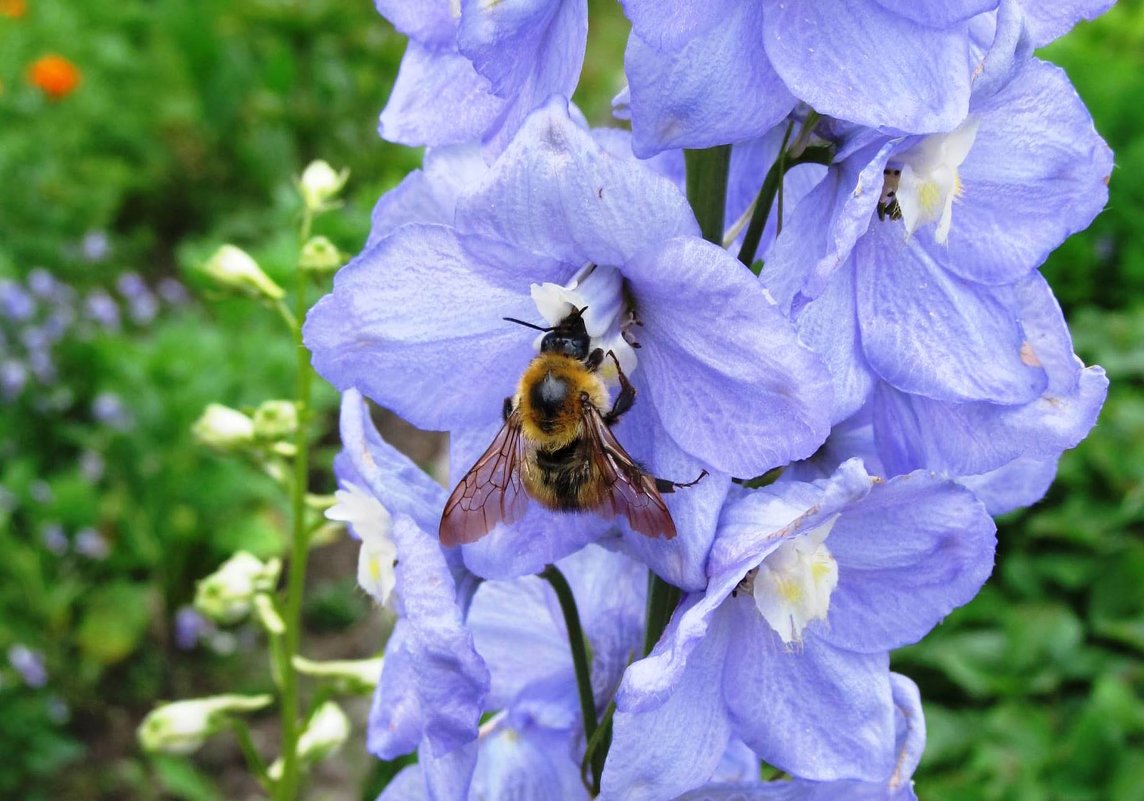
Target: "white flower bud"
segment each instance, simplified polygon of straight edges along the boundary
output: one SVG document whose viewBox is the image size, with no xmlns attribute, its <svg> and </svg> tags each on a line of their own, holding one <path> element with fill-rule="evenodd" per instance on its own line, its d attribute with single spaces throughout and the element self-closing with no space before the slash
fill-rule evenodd
<svg viewBox="0 0 1144 801">
<path fill-rule="evenodd" d="M 313 661 L 297 655 L 292 660 L 293 667 L 298 673 L 316 678 L 332 680 L 340 693 L 368 695 L 373 692 L 379 680 L 384 660 L 381 656 L 375 659 L 357 660 Z"/>
<path fill-rule="evenodd" d="M 344 262 L 344 256 L 329 239 L 323 236 L 315 236 L 305 243 L 300 254 L 299 265 L 302 270 L 318 273 L 328 273 L 336 271 Z"/>
<path fill-rule="evenodd" d="M 173 754 L 188 754 L 198 749 L 208 737 L 225 727 L 227 715 L 257 710 L 272 704 L 272 695 L 245 696 L 241 695 L 220 695 L 165 704 L 153 709 L 143 720 L 137 730 L 138 741 L 145 751 Z"/>
<path fill-rule="evenodd" d="M 337 751 L 350 736 L 350 723 L 346 715 L 334 701 L 327 701 L 312 715 L 305 729 L 299 738 L 297 746 L 297 755 L 302 762 L 314 762 L 323 759 Z"/>
<path fill-rule="evenodd" d="M 212 574 L 198 582 L 194 604 L 197 610 L 215 622 L 226 624 L 237 622 L 249 614 L 256 594 L 273 591 L 278 580 L 281 564 L 277 558 L 264 563 L 247 552 L 239 552 L 232 556 Z"/>
<path fill-rule="evenodd" d="M 257 618 L 265 630 L 273 636 L 281 636 L 285 634 L 286 628 L 285 624 L 269 595 L 262 593 L 255 595 L 253 603 Z"/>
<path fill-rule="evenodd" d="M 293 402 L 284 400 L 270 400 L 262 403 L 255 411 L 253 417 L 253 427 L 255 436 L 261 439 L 272 440 L 287 437 L 294 434 L 298 426 L 298 418 L 297 407 Z"/>
<path fill-rule="evenodd" d="M 267 275 L 249 254 L 235 246 L 227 244 L 220 247 L 207 262 L 204 268 L 205 273 L 220 286 L 266 297 L 277 301 L 285 296 L 284 290 Z"/>
<path fill-rule="evenodd" d="M 324 204 L 338 194 L 344 186 L 349 174 L 348 168 L 336 173 L 326 161 L 316 160 L 306 167 L 299 182 L 300 191 L 307 208 L 312 211 L 321 210 Z"/>
<path fill-rule="evenodd" d="M 210 403 L 192 427 L 192 432 L 196 439 L 209 446 L 224 451 L 240 449 L 253 442 L 255 432 L 253 420 L 238 410 L 216 403 Z"/>
</svg>

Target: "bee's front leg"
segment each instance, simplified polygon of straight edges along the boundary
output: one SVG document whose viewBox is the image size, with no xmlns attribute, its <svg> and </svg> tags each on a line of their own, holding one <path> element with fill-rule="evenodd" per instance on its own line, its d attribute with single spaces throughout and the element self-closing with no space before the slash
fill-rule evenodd
<svg viewBox="0 0 1144 801">
<path fill-rule="evenodd" d="M 673 492 L 677 489 L 690 487 L 697 484 L 708 475 L 708 471 L 704 469 L 697 478 L 690 482 L 683 483 L 670 481 L 671 480 L 654 477 L 656 488 L 660 493 L 669 493 Z"/>
<path fill-rule="evenodd" d="M 615 364 L 620 385 L 620 391 L 610 411 L 602 416 L 604 421 L 610 427 L 625 413 L 633 406 L 637 391 L 627 378 L 622 369 L 614 352 L 609 351 L 607 355 L 611 357 Z"/>
</svg>

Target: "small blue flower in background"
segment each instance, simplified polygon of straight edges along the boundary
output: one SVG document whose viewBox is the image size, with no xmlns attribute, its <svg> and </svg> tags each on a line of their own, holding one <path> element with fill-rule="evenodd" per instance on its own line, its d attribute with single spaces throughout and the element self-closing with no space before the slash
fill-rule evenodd
<svg viewBox="0 0 1144 801">
<path fill-rule="evenodd" d="M 43 654 L 21 643 L 17 643 L 9 647 L 7 654 L 10 666 L 16 671 L 27 686 L 33 688 L 40 688 L 46 685 L 48 678 L 48 674 L 43 661 Z"/>
<path fill-rule="evenodd" d="M 412 5 L 404 0 L 377 0 L 377 9 L 410 39 L 393 91 L 381 116 L 379 130 L 382 138 L 408 145 L 439 145 L 483 142 L 493 155 L 501 151 L 528 114 L 552 94 L 570 97 L 578 81 L 587 39 L 587 0 L 530 0 L 524 3 L 489 3 L 476 0 L 437 0 Z"/>
<path fill-rule="evenodd" d="M 724 509 L 708 569 L 711 580 L 705 593 L 685 598 L 652 654 L 629 667 L 618 695 L 614 733 L 601 798 L 667 799 L 705 782 L 734 734 L 767 762 L 794 775 L 819 781 L 852 778 L 883 783 L 895 769 L 894 715 L 888 651 L 919 640 L 951 610 L 971 599 L 992 570 L 995 526 L 981 504 L 965 489 L 920 471 L 878 485 L 855 459 L 843 464 L 831 478 L 811 483 L 783 481 L 767 489 L 738 493 Z M 687 739 L 672 735 L 687 730 Z"/>
<path fill-rule="evenodd" d="M 455 431 L 452 467 L 465 471 L 494 437 L 504 397 L 512 394 L 520 374 L 535 354 L 535 336 L 501 319 L 506 316 L 552 323 L 581 306 L 593 344 L 615 352 L 641 396 L 617 430 L 626 448 L 658 475 L 686 482 L 705 467 L 718 474 L 668 500 L 679 529 L 688 533 L 667 544 L 627 534 L 627 548 L 673 582 L 694 589 L 704 586 L 703 565 L 729 475 L 752 476 L 810 453 L 824 440 L 829 401 L 828 379 L 818 359 L 799 344 L 793 330 L 751 274 L 722 249 L 700 240 L 694 217 L 676 186 L 632 158 L 622 159 L 601 149 L 586 130 L 569 118 L 564 102 L 553 101 L 533 115 L 477 188 L 458 196 L 453 225 L 401 224 L 336 275 L 334 291 L 311 310 L 304 331 L 317 371 L 339 388 L 354 387 L 421 427 Z M 603 534 L 603 521 L 564 515 L 554 527 L 552 514 L 535 509 L 510 531 L 503 528 L 465 549 L 466 564 L 485 577 L 507 578 L 537 571 Z M 703 309 L 719 309 L 721 326 L 713 328 Z"/>
</svg>

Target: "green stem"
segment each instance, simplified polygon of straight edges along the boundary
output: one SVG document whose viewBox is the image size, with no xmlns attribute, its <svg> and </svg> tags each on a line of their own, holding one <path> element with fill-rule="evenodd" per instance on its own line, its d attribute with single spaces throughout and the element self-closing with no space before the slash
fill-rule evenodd
<svg viewBox="0 0 1144 801">
<path fill-rule="evenodd" d="M 594 734 L 587 740 L 585 754 L 580 767 L 581 780 L 588 789 L 593 797 L 599 793 L 603 768 L 611 742 L 612 730 L 612 721 L 616 707 L 613 699 L 606 709 Z M 589 768 L 591 769 L 591 780 L 587 776 Z"/>
<path fill-rule="evenodd" d="M 309 462 L 308 431 L 312 416 L 311 397 L 312 373 L 307 352 L 303 342 L 300 321 L 304 319 L 307 307 L 307 275 L 300 267 L 296 271 L 296 290 L 293 332 L 296 348 L 296 399 L 299 412 L 298 428 L 295 437 L 294 478 L 291 490 L 292 512 L 292 549 L 287 582 L 284 621 L 286 629 L 282 651 L 282 710 L 283 774 L 276 788 L 279 801 L 293 801 L 298 791 L 300 767 L 297 757 L 297 742 L 301 732 L 298 675 L 292 664 L 293 656 L 298 653 L 301 635 L 301 609 L 308 551 L 305 498 L 308 488 Z M 303 214 L 299 240 L 301 246 L 309 239 L 313 213 L 307 209 Z"/>
<path fill-rule="evenodd" d="M 754 210 L 738 255 L 739 261 L 751 268 L 759 243 L 777 193 L 781 184 L 781 179 L 791 169 L 801 164 L 812 163 L 829 165 L 833 157 L 833 147 L 825 145 L 806 147 L 797 157 L 787 159 L 784 154 L 775 162 L 767 173 L 755 203 Z"/>
<path fill-rule="evenodd" d="M 540 575 L 544 579 L 553 587 L 564 616 L 579 693 L 586 741 L 590 743 L 596 734 L 598 723 L 593 691 L 591 684 L 586 642 L 581 625 L 576 604 L 571 588 L 562 574 L 554 565 L 548 565 Z M 600 770 L 602 771 L 603 757 L 600 757 Z M 596 769 L 593 762 L 594 775 Z"/>
<path fill-rule="evenodd" d="M 659 639 L 667 625 L 681 597 L 680 589 L 670 584 L 649 571 L 649 577 L 645 634 L 644 647 L 644 656 L 650 653 Z"/>
<path fill-rule="evenodd" d="M 723 233 L 727 183 L 731 152 L 730 144 L 701 150 L 685 150 L 687 196 L 700 227 L 703 238 L 710 242 L 721 244 Z"/>
</svg>

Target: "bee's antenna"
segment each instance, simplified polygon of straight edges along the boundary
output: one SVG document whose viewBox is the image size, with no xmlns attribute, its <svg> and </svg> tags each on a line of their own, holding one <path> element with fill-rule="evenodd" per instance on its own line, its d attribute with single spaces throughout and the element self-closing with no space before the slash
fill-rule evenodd
<svg viewBox="0 0 1144 801">
<path fill-rule="evenodd" d="M 553 330 L 553 327 L 541 327 L 531 323 L 514 318 L 504 317 L 501 319 L 543 332 L 548 332 Z"/>
</svg>

